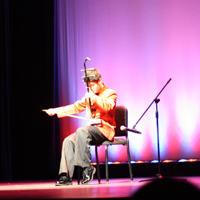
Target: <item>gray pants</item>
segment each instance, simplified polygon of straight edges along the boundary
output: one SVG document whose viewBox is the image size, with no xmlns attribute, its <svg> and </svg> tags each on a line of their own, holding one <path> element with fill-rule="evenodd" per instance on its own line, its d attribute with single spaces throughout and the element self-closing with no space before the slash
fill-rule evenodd
<svg viewBox="0 0 200 200">
<path fill-rule="evenodd" d="M 78 128 L 76 132 L 72 134 L 65 138 L 63 142 L 62 147 L 61 157 L 59 174 L 64 173 L 68 173 L 71 179 L 72 177 L 74 172 L 74 168 L 75 166 L 79 166 L 83 168 L 88 167 L 90 167 L 91 163 L 90 145 L 99 145 L 103 142 L 107 140 L 108 140 L 99 130 L 97 127 L 93 126 L 86 126 L 88 127 L 84 127 Z"/>
</svg>

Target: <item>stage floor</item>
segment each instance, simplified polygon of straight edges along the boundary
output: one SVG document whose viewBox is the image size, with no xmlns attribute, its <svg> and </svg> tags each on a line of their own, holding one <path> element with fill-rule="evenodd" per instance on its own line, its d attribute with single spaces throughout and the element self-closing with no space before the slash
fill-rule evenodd
<svg viewBox="0 0 200 200">
<path fill-rule="evenodd" d="M 146 178 L 134 178 L 134 182 L 133 180 L 132 184 L 129 178 L 117 179 L 110 179 L 107 185 L 105 179 L 100 180 L 102 181 L 99 185 L 97 179 L 95 179 L 87 185 L 78 185 L 76 180 L 73 180 L 73 185 L 69 186 L 55 186 L 55 180 L 49 181 L 32 181 L 20 182 L 4 183 L 0 183 L 0 199 L 92 199 L 115 198 L 129 198 L 137 191 L 145 185 L 149 183 L 150 181 L 139 182 L 142 180 L 150 179 L 150 177 Z M 200 177 L 176 177 L 179 178 L 183 178 L 187 179 L 187 182 L 190 183 L 200 189 Z"/>
</svg>

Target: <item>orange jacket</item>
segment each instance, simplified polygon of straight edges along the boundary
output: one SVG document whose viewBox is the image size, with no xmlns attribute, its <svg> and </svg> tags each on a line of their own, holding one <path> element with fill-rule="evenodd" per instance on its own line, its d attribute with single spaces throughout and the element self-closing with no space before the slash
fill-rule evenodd
<svg viewBox="0 0 200 200">
<path fill-rule="evenodd" d="M 100 118 L 102 121 L 102 126 L 97 126 L 97 127 L 106 138 L 111 141 L 113 140 L 115 133 L 115 128 L 116 124 L 115 119 L 115 110 L 117 95 L 115 91 L 111 89 L 108 88 L 104 85 L 100 94 L 94 99 L 93 98 L 91 102 L 93 113 L 93 118 Z M 90 118 L 90 109 L 89 102 L 84 100 L 86 99 L 84 98 L 80 100 L 77 101 L 73 104 L 62 107 L 56 108 L 56 111 L 60 113 L 56 116 L 60 117 L 64 117 L 64 115 L 60 114 L 61 113 L 70 114 L 76 114 L 80 113 L 85 110 L 86 110 L 86 114 L 87 118 Z"/>
</svg>

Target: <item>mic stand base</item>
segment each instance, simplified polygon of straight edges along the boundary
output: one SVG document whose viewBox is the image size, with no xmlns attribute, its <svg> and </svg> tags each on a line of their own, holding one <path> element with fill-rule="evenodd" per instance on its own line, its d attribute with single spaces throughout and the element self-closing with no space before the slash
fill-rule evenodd
<svg viewBox="0 0 200 200">
<path fill-rule="evenodd" d="M 159 175 L 158 177 L 147 179 L 137 181 L 139 182 L 153 181 L 151 182 L 156 181 L 160 179 L 170 179 L 168 178 L 162 177 L 162 176 L 161 174 L 159 178 Z M 185 181 L 183 182 L 187 181 L 187 179 L 181 178 L 172 178 L 173 180 L 180 181 Z"/>
</svg>

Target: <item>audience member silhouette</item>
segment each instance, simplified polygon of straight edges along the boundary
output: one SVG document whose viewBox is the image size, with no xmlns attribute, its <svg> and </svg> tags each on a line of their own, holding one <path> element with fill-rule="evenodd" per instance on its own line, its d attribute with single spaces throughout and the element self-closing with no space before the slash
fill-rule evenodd
<svg viewBox="0 0 200 200">
<path fill-rule="evenodd" d="M 184 181 L 180 179 L 165 178 L 161 178 L 156 180 L 152 182 L 147 183 L 145 186 L 140 189 L 134 194 L 133 194 L 131 198 L 135 200 L 147 199 L 158 200 L 166 200 L 164 199 L 171 200 L 180 200 L 185 199 L 190 200 L 200 200 L 200 193 L 199 189 L 192 184 L 187 181 Z"/>
</svg>

